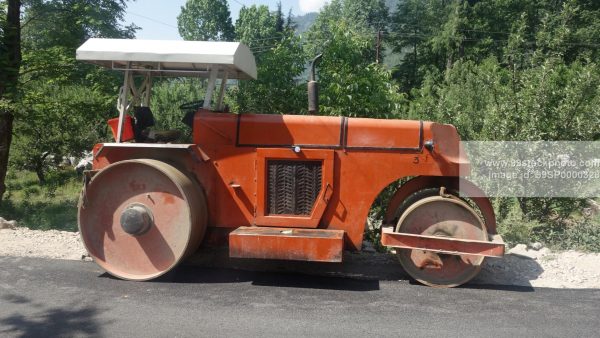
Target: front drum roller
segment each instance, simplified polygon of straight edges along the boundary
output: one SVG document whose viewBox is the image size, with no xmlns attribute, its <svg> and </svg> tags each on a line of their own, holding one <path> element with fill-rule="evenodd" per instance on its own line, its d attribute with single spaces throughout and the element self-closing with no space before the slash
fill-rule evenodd
<svg viewBox="0 0 600 338">
<path fill-rule="evenodd" d="M 146 159 L 138 159 L 117 162 L 106 167 L 93 177 L 82 193 L 78 215 L 79 230 L 84 244 L 90 255 L 99 266 L 112 275 L 123 279 L 139 281 L 152 279 L 162 275 L 174 268 L 180 261 L 197 250 L 204 236 L 207 222 L 207 208 L 205 196 L 199 185 L 176 168 L 161 161 Z"/>
<path fill-rule="evenodd" d="M 435 236 L 484 241 L 488 240 L 487 230 L 484 223 L 474 210 L 464 201 L 455 196 L 443 194 L 437 189 L 437 196 L 423 197 L 408 205 L 400 217 L 395 230 L 397 232 L 431 236 Z M 484 259 L 482 256 L 464 254 L 460 255 L 443 254 L 430 251 L 411 249 L 398 249 L 397 254 L 399 261 L 407 273 L 416 280 L 426 285 L 437 287 L 454 287 L 466 283 L 478 274 Z"/>
</svg>

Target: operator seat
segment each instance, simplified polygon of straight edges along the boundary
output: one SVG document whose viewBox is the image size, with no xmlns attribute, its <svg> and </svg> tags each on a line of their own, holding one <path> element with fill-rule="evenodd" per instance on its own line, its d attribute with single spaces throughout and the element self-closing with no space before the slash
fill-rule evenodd
<svg viewBox="0 0 600 338">
<path fill-rule="evenodd" d="M 133 128 L 135 141 L 141 143 L 167 143 L 175 141 L 181 136 L 181 132 L 177 130 L 158 131 L 151 129 L 155 124 L 155 120 L 152 112 L 149 107 L 133 107 L 135 121 Z"/>
</svg>

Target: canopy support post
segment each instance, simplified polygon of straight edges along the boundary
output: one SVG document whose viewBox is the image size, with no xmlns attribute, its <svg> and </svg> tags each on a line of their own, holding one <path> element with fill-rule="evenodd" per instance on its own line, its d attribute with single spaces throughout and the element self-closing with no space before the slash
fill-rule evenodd
<svg viewBox="0 0 600 338">
<path fill-rule="evenodd" d="M 128 72 L 130 73 L 129 85 L 130 91 L 132 96 L 128 103 L 131 106 L 135 106 L 139 104 L 140 100 L 141 92 L 143 89 L 143 85 L 138 89 L 135 84 L 135 82 L 134 77 L 132 72 Z"/>
<path fill-rule="evenodd" d="M 228 72 L 224 71 L 223 77 L 221 80 L 221 84 L 218 99 L 216 111 L 222 111 L 223 109 L 223 100 L 226 87 L 226 84 L 228 80 Z"/>
<path fill-rule="evenodd" d="M 142 97 L 141 102 L 141 106 L 145 107 L 149 107 L 150 102 L 151 98 L 151 92 L 153 83 L 152 82 L 152 76 L 150 72 L 147 72 L 146 76 L 142 85 L 142 87 L 140 91 Z"/>
<path fill-rule="evenodd" d="M 117 108 L 119 112 L 119 117 L 117 133 L 117 138 L 116 142 L 121 143 L 124 122 L 126 113 L 129 107 L 128 106 L 129 104 L 128 99 L 130 88 L 130 83 L 131 77 L 130 71 L 131 70 L 126 70 L 124 76 L 124 83 L 120 90 L 119 97 L 117 103 Z M 128 61 L 127 68 L 130 69 L 130 64 Z"/>
<path fill-rule="evenodd" d="M 211 70 L 207 88 L 203 106 L 204 109 L 210 109 L 211 105 L 211 101 L 215 86 L 218 72 L 218 67 L 215 67 L 211 69 Z"/>
</svg>

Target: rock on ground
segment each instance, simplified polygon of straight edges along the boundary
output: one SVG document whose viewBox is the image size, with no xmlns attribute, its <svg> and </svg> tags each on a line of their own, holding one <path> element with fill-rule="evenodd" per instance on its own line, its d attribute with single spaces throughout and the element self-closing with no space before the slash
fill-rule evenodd
<svg viewBox="0 0 600 338">
<path fill-rule="evenodd" d="M 17 226 L 18 225 L 16 221 L 12 220 L 12 221 L 5 220 L 4 218 L 0 217 L 0 229 L 15 229 Z"/>
<path fill-rule="evenodd" d="M 528 249 L 526 244 L 520 244 L 509 250 L 507 255 L 502 258 L 487 258 L 480 273 L 473 281 L 477 284 L 526 286 L 560 288 L 600 288 L 600 253 L 586 253 L 574 251 L 552 252 L 548 248 Z M 23 256 L 78 260 L 90 260 L 78 233 L 53 230 L 45 231 L 31 230 L 26 228 L 18 227 L 14 229 L 0 229 L 0 256 Z M 399 269 L 400 267 L 394 256 L 367 252 L 359 255 L 381 265 L 386 269 Z"/>
</svg>

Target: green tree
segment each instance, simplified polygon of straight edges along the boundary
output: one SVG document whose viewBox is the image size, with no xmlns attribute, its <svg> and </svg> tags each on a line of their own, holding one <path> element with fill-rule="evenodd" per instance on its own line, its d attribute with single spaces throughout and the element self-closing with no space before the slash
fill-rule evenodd
<svg viewBox="0 0 600 338">
<path fill-rule="evenodd" d="M 558 1 L 547 0 L 541 1 L 528 0 L 520 1 L 467 1 L 407 0 L 399 3 L 396 11 L 392 16 L 391 31 L 387 38 L 394 48 L 395 52 L 401 54 L 402 60 L 398 66 L 395 75 L 405 92 L 420 86 L 427 72 L 433 68 L 442 71 L 453 66 L 459 60 L 469 60 L 480 62 L 492 56 L 504 63 L 522 66 L 533 56 L 542 61 L 549 56 L 559 56 L 567 63 L 573 62 L 584 56 L 593 60 L 598 60 L 597 36 L 600 36 L 599 6 L 597 1 L 574 0 Z"/>
<path fill-rule="evenodd" d="M 410 88 L 418 86 L 420 78 L 420 63 L 422 59 L 421 43 L 425 37 L 431 34 L 431 29 L 435 26 L 430 22 L 433 20 L 440 20 L 440 17 L 433 15 L 433 11 L 428 8 L 428 2 L 421 0 L 407 0 L 400 3 L 391 19 L 390 30 L 392 31 L 391 35 L 386 36 L 386 40 L 391 40 L 393 43 L 393 52 L 397 53 L 403 56 L 402 62 L 395 71 L 394 77 L 398 79 L 404 92 L 408 92 Z"/>
<path fill-rule="evenodd" d="M 335 38 L 334 35 L 340 20 L 344 20 L 344 25 L 349 28 L 354 32 L 371 38 L 373 48 L 370 49 L 370 56 L 371 60 L 375 61 L 375 40 L 378 31 L 386 30 L 388 18 L 388 10 L 384 1 L 378 0 L 333 0 L 324 6 L 317 18 L 306 34 L 309 54 L 315 55 L 320 46 Z"/>
<path fill-rule="evenodd" d="M 40 0 L 25 0 L 25 14 L 23 21 L 24 40 L 29 46 L 40 49 L 56 46 L 63 46 L 75 50 L 80 44 L 82 39 L 86 39 L 90 37 L 109 38 L 133 38 L 136 29 L 135 25 L 123 26 L 124 18 L 128 0 L 54 0 L 50 1 Z"/>
<path fill-rule="evenodd" d="M 181 104 L 203 100 L 204 96 L 204 91 L 201 84 L 205 83 L 202 79 L 190 78 L 165 78 L 167 79 L 155 80 L 153 86 L 150 106 L 154 113 L 157 130 L 171 130 L 180 129 L 185 126 L 181 123 L 185 113 L 179 107 Z"/>
<path fill-rule="evenodd" d="M 113 107 L 113 95 L 107 95 L 84 86 L 76 85 L 46 85 L 39 83 L 37 90 L 26 91 L 19 104 L 19 117 L 15 122 L 15 137 L 14 148 L 10 162 L 15 168 L 34 171 L 38 177 L 40 183 L 45 183 L 46 171 L 55 164 L 47 158 L 51 156 L 57 160 L 65 156 L 79 156 L 85 151 L 90 149 L 92 145 L 106 136 L 106 119 L 110 118 Z"/>
<path fill-rule="evenodd" d="M 354 23 L 358 26 L 365 26 L 374 31 L 385 29 L 387 27 L 388 15 L 389 10 L 383 0 L 332 0 L 322 9 L 315 23 L 316 29 L 322 30 L 330 25 L 335 25 L 335 18 L 343 18 L 350 22 Z"/>
<path fill-rule="evenodd" d="M 280 0 L 277 4 L 277 9 L 275 12 L 275 20 L 276 18 L 275 28 L 277 32 L 281 32 L 284 30 L 285 26 L 285 18 L 282 11 L 282 5 Z"/>
<path fill-rule="evenodd" d="M 15 140 L 10 162 L 18 168 L 36 171 L 40 180 L 44 181 L 44 172 L 47 168 L 47 164 L 44 160 L 44 156 L 77 155 L 85 148 L 89 149 L 106 132 L 105 121 L 110 115 L 119 84 L 118 74 L 75 61 L 75 49 L 91 36 L 119 38 L 132 37 L 136 26 L 123 27 L 120 23 L 124 14 L 126 3 L 121 0 L 57 0 L 51 1 L 29 0 L 24 8 L 22 37 L 23 59 L 20 76 L 20 100 L 15 104 L 17 115 L 15 122 Z M 100 126 L 97 132 L 90 132 L 91 126 Z"/>
<path fill-rule="evenodd" d="M 409 117 L 454 124 L 465 140 L 517 140 L 521 141 L 556 140 L 576 140 L 589 141 L 598 139 L 600 84 L 598 37 L 600 33 L 600 2 L 581 0 L 467 1 L 407 0 L 399 3 L 396 13 L 392 17 L 391 31 L 387 37 L 401 57 L 395 75 L 403 91 L 411 95 Z M 501 221 L 515 209 L 519 209 L 523 224 L 551 224 L 539 226 L 536 231 L 554 233 L 565 231 L 563 219 L 582 207 L 585 201 L 573 199 L 520 198 L 516 199 L 501 199 L 498 204 L 497 213 Z M 515 220 L 506 218 L 508 223 Z"/>
<path fill-rule="evenodd" d="M 375 34 L 374 25 L 385 16 L 377 9 L 381 6 L 369 7 L 368 3 L 384 5 L 378 1 L 371 2 L 348 0 L 334 0 L 323 8 L 316 21 L 307 34 L 306 52 L 313 56 L 319 53 L 323 53 L 323 58 L 318 68 L 320 87 L 320 110 L 322 114 L 369 117 L 395 117 L 401 111 L 404 99 L 391 77 L 391 72 L 382 65 L 375 64 Z M 357 11 L 359 4 L 370 11 Z"/>
<path fill-rule="evenodd" d="M 203 40 L 226 41 L 232 41 L 234 37 L 234 28 L 230 16 L 229 6 L 226 0 L 188 0 L 185 5 L 181 8 L 181 12 L 178 17 L 179 34 L 186 40 Z"/>
<path fill-rule="evenodd" d="M 322 114 L 360 117 L 397 118 L 405 101 L 403 95 L 399 94 L 399 89 L 391 77 L 391 72 L 381 65 L 373 63 L 372 54 L 373 42 L 370 38 L 352 30 L 352 26 L 343 19 L 338 21 L 337 25 L 332 25 L 330 30 L 331 38 L 322 47 L 323 59 L 319 66 L 320 96 L 320 110 Z"/>
<path fill-rule="evenodd" d="M 25 83 L 38 80 L 50 81 L 54 83 L 71 84 L 78 83 L 97 86 L 107 91 L 115 91 L 116 79 L 115 73 L 106 71 L 96 66 L 84 64 L 75 60 L 75 51 L 83 42 L 92 37 L 115 38 L 133 38 L 137 29 L 135 25 L 124 26 L 120 23 L 124 20 L 126 0 L 56 0 L 52 1 L 32 0 L 27 0 L 24 13 L 22 42 L 23 46 L 23 68 L 21 72 Z M 65 21 L 71 24 L 65 25 Z"/>
<path fill-rule="evenodd" d="M 416 62 L 404 61 L 419 68 L 422 78 L 421 88 L 413 88 L 415 96 L 411 106 L 411 114 L 415 117 L 423 117 L 457 125 L 464 138 L 471 140 L 593 140 L 596 122 L 598 118 L 593 102 L 597 99 L 598 58 L 589 38 L 584 32 L 600 35 L 600 6 L 590 1 L 536 2 L 530 1 L 512 2 L 498 1 L 467 3 L 458 0 L 434 11 L 429 2 L 419 3 L 408 1 L 399 6 L 400 11 L 396 15 L 393 29 L 401 30 L 418 23 L 404 24 L 413 16 L 422 13 L 422 40 L 397 38 L 398 47 L 422 50 L 419 55 L 438 55 L 438 57 L 422 57 Z M 444 24 L 427 19 L 443 9 L 447 13 Z M 451 67 L 440 61 L 449 56 L 454 57 Z M 584 36 L 582 41 L 575 40 L 575 36 Z M 500 41 L 498 35 L 504 36 Z"/>
<path fill-rule="evenodd" d="M 363 23 L 375 31 L 384 30 L 387 28 L 389 16 L 389 10 L 384 0 L 344 0 L 342 7 L 342 16 L 349 20 Z"/>
<path fill-rule="evenodd" d="M 12 137 L 14 112 L 12 106 L 18 93 L 17 89 L 19 80 L 19 70 L 21 63 L 21 25 L 20 21 L 21 11 L 21 0 L 10 0 L 6 3 L 0 2 L 0 12 L 1 16 L 0 23 L 0 131 L 0 203 L 5 191 L 5 179 L 8 165 L 9 153 L 12 141 Z"/>
<path fill-rule="evenodd" d="M 244 43 L 249 47 L 256 50 L 273 45 L 280 39 L 282 30 L 278 30 L 279 22 L 279 15 L 271 13 L 268 7 L 263 5 L 259 6 L 254 5 L 241 8 L 235 26 L 235 33 L 236 39 Z"/>
<path fill-rule="evenodd" d="M 467 40 L 464 27 L 468 19 L 467 15 L 468 9 L 467 1 L 454 1 L 442 2 L 435 0 L 408 0 L 400 3 L 391 18 L 390 32 L 386 38 L 393 47 L 393 51 L 402 55 L 401 62 L 395 69 L 394 76 L 399 82 L 403 91 L 410 93 L 410 89 L 419 86 L 428 68 L 434 67 L 438 69 L 451 68 L 454 62 L 464 57 Z"/>
<path fill-rule="evenodd" d="M 411 104 L 411 118 L 432 120 L 456 125 L 463 139 L 470 140 L 524 141 L 555 140 L 593 140 L 597 132 L 597 126 L 600 121 L 600 109 L 597 105 L 600 99 L 600 72 L 595 63 L 576 63 L 568 65 L 558 58 L 549 58 L 543 64 L 520 71 L 504 67 L 494 58 L 489 58 L 478 64 L 473 61 L 458 62 L 452 69 L 443 73 L 431 72 L 426 76 L 424 84 Z"/>
<path fill-rule="evenodd" d="M 284 21 L 280 5 L 277 11 L 271 13 L 266 6 L 254 6 L 243 7 L 236 22 L 236 33 L 237 39 L 246 44 L 254 51 L 257 64 L 258 80 L 241 81 L 239 86 L 230 91 L 231 102 L 233 110 L 242 112 L 279 113 L 299 113 L 305 105 L 306 87 L 297 85 L 297 80 L 304 70 L 305 60 L 300 38 L 294 34 L 293 30 L 284 26 Z"/>
</svg>

